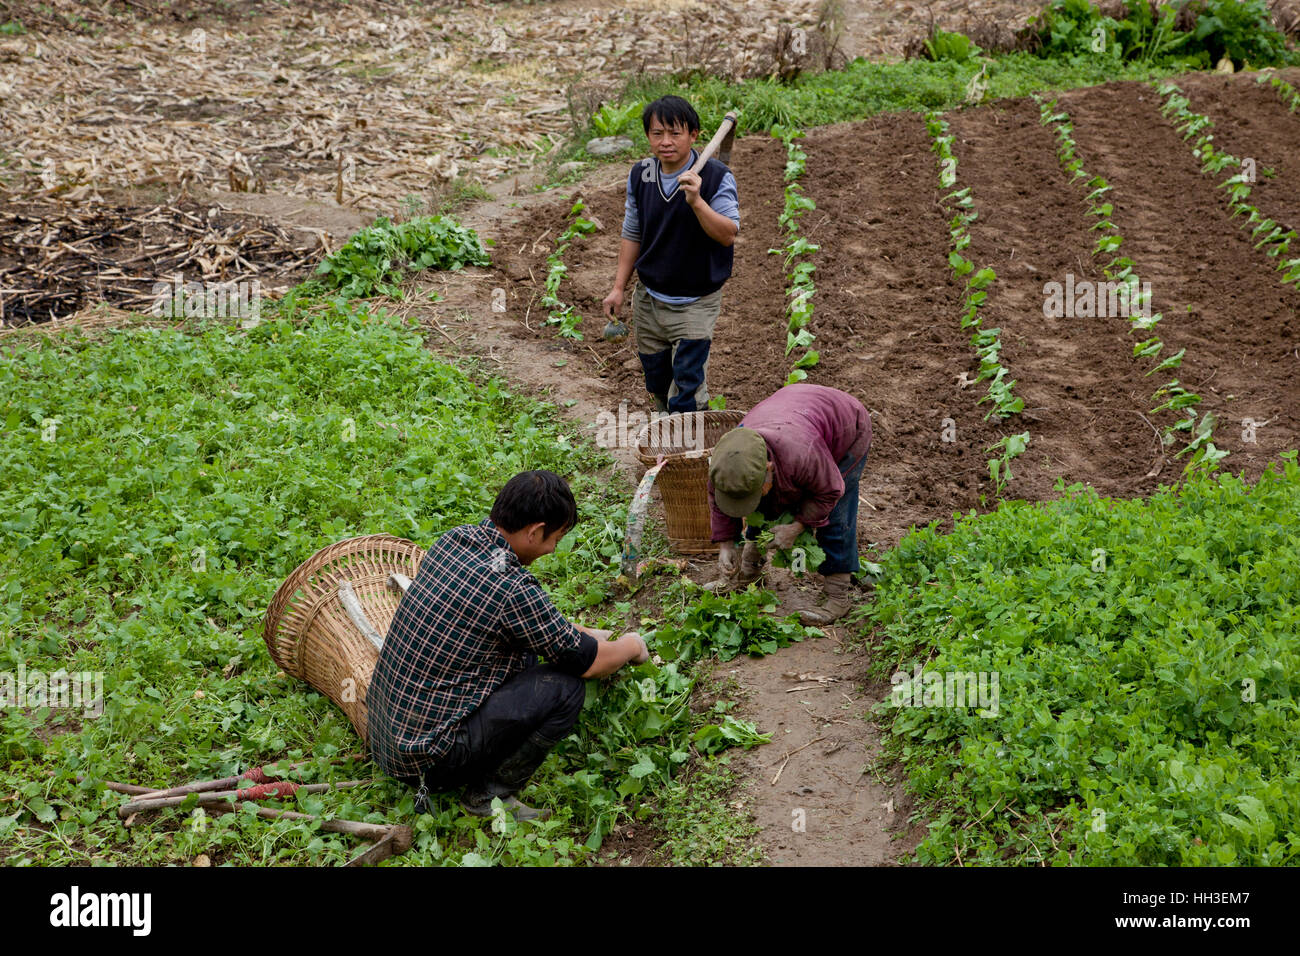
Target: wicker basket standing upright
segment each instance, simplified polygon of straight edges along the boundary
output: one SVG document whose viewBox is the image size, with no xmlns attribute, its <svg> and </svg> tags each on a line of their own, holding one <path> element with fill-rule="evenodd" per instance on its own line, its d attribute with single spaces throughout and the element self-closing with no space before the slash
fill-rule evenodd
<svg viewBox="0 0 1300 956">
<path fill-rule="evenodd" d="M 265 619 L 264 638 L 273 660 L 289 675 L 303 680 L 328 697 L 343 710 L 364 742 L 367 736 L 366 694 L 379 651 L 350 617 L 339 590 L 346 581 L 366 618 L 381 637 L 386 634 L 403 593 L 389 586 L 389 575 L 395 573 L 414 579 L 425 551 L 413 542 L 390 535 L 369 535 L 341 541 L 318 551 L 292 572 L 275 592 Z"/>
<path fill-rule="evenodd" d="M 666 461 L 655 482 L 662 496 L 670 546 L 679 553 L 692 554 L 717 553 L 720 544 L 711 541 L 711 522 L 707 489 L 710 453 L 722 435 L 736 427 L 745 415 L 742 411 L 709 411 L 668 415 L 644 426 L 636 437 L 639 460 L 648 467 L 654 465 L 661 454 Z"/>
</svg>

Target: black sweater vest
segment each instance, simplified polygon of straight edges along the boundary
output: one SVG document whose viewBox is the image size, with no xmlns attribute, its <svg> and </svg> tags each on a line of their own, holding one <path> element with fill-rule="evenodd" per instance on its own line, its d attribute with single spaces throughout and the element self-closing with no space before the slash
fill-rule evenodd
<svg viewBox="0 0 1300 956">
<path fill-rule="evenodd" d="M 686 202 L 680 184 L 666 200 L 661 192 L 658 160 L 648 157 L 634 165 L 629 176 L 640 219 L 641 233 L 640 253 L 634 266 L 645 286 L 667 296 L 698 297 L 710 294 L 719 289 L 731 275 L 735 248 L 720 244 L 706 234 L 694 212 Z M 701 198 L 710 203 L 729 169 L 717 159 L 709 159 L 701 173 Z"/>
</svg>

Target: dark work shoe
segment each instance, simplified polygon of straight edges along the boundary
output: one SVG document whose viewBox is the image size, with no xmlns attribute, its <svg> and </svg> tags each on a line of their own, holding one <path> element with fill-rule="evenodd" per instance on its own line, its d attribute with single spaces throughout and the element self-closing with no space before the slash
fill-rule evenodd
<svg viewBox="0 0 1300 956">
<path fill-rule="evenodd" d="M 513 815 L 516 820 L 525 821 L 545 821 L 553 815 L 551 809 L 538 809 L 527 806 L 512 795 L 499 797 L 505 810 Z M 462 807 L 469 814 L 479 817 L 492 817 L 492 801 L 495 796 L 482 790 L 467 789 L 462 798 Z"/>
<path fill-rule="evenodd" d="M 518 748 L 480 782 L 466 787 L 462 797 L 462 804 L 466 811 L 477 816 L 490 816 L 492 797 L 499 797 L 507 809 L 519 820 L 544 820 L 550 817 L 550 810 L 537 810 L 521 803 L 512 795 L 523 789 L 532 774 L 543 762 L 556 742 L 534 732 Z"/>
<path fill-rule="evenodd" d="M 815 626 L 831 624 L 838 620 L 853 607 L 853 593 L 851 575 L 847 573 L 830 574 L 825 579 L 825 601 L 822 606 L 798 611 L 802 624 Z"/>
</svg>

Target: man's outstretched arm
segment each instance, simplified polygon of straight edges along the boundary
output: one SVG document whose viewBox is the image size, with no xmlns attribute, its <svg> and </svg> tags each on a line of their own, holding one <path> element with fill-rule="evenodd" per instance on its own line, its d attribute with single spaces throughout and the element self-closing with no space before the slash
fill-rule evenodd
<svg viewBox="0 0 1300 956">
<path fill-rule="evenodd" d="M 629 632 L 612 641 L 608 639 L 612 632 L 587 628 L 577 625 L 579 630 L 597 639 L 597 654 L 590 667 L 580 676 L 584 678 L 599 678 L 613 674 L 628 663 L 640 664 L 649 659 L 648 647 L 637 632 Z"/>
</svg>

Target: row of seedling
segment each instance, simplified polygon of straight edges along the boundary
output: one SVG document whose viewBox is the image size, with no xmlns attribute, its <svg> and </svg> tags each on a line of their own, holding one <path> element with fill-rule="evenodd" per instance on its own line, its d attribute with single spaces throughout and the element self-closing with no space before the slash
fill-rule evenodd
<svg viewBox="0 0 1300 956">
<path fill-rule="evenodd" d="M 1257 82 L 1262 83 L 1267 81 L 1276 93 L 1288 107 L 1291 112 L 1300 112 L 1300 92 L 1290 83 L 1278 76 L 1265 73 L 1257 77 Z"/>
<path fill-rule="evenodd" d="M 1236 167 L 1239 171 L 1224 179 L 1218 186 L 1227 190 L 1233 218 L 1245 216 L 1240 228 L 1250 228 L 1254 247 L 1279 262 L 1275 268 L 1283 273 L 1282 282 L 1300 287 L 1300 257 L 1287 259 L 1291 241 L 1297 237 L 1296 231 L 1263 215 L 1258 208 L 1246 201 L 1252 192 L 1253 170 L 1245 169 L 1241 160 L 1213 146 L 1212 121 L 1209 117 L 1189 110 L 1189 100 L 1175 83 L 1156 84 L 1156 89 L 1166 100 L 1160 110 L 1182 135 L 1185 141 L 1193 140 L 1193 155 L 1202 162 L 1202 174 L 1215 175 L 1230 167 Z"/>
<path fill-rule="evenodd" d="M 583 317 L 569 304 L 564 303 L 558 295 L 560 285 L 568 271 L 563 262 L 563 256 L 569 245 L 579 236 L 589 234 L 595 230 L 596 224 L 581 215 L 586 205 L 579 199 L 572 207 L 569 214 L 573 218 L 569 225 L 557 240 L 555 249 L 547 258 L 549 268 L 545 283 L 545 292 L 541 301 L 542 306 L 547 309 L 547 323 L 559 326 L 558 335 L 581 341 L 583 337 L 578 327 Z"/>
<path fill-rule="evenodd" d="M 806 135 L 799 129 L 790 130 L 778 125 L 771 132 L 784 143 L 787 155 L 784 177 L 786 183 L 784 209 L 777 223 L 786 231 L 786 242 L 783 248 L 770 249 L 769 253 L 782 255 L 790 284 L 786 290 L 788 300 L 785 315 L 787 322 L 787 358 L 796 348 L 806 350 L 794 363 L 786 383 L 790 384 L 807 379 L 807 370 L 819 362 L 819 353 L 811 347 L 815 337 L 807 327 L 815 310 L 812 301 L 815 288 L 812 276 L 816 266 L 807 258 L 820 247 L 798 234 L 797 220 L 806 212 L 816 208 L 814 200 L 802 194 L 798 181 L 806 167 L 807 154 L 796 141 Z"/>
<path fill-rule="evenodd" d="M 996 278 L 996 272 L 990 267 L 976 269 L 974 263 L 962 253 L 971 243 L 969 227 L 978 217 L 970 187 L 954 189 L 957 184 L 957 161 L 952 151 L 953 137 L 941 113 L 933 112 L 926 115 L 926 126 L 932 141 L 932 150 L 937 154 L 941 188 L 951 191 L 943 197 L 945 207 L 951 212 L 950 229 L 951 249 L 947 260 L 955 278 L 965 280 L 961 327 L 973 330 L 971 342 L 981 363 L 977 381 L 989 381 L 988 394 L 978 401 L 994 403 L 985 420 L 996 414 L 1004 419 L 1023 410 L 1023 399 L 1013 395 L 1014 380 L 1008 378 L 1008 371 L 999 361 L 1001 345 L 999 328 L 983 328 L 979 310 L 987 298 L 988 288 Z M 1009 463 L 1025 451 L 1030 437 L 1027 432 L 1006 436 L 985 451 L 989 453 L 1001 452 L 988 460 L 989 473 L 998 497 L 1013 476 Z"/>
<path fill-rule="evenodd" d="M 1008 378 L 1008 371 L 999 361 L 1001 345 L 999 328 L 983 328 L 978 311 L 987 298 L 988 288 L 996 278 L 994 270 L 988 267 L 976 269 L 974 262 L 963 255 L 971 240 L 968 226 L 978 218 L 970 188 L 965 186 L 943 196 L 944 206 L 954 214 L 950 222 L 951 251 L 947 260 L 955 278 L 966 281 L 961 320 L 962 328 L 974 329 L 971 341 L 981 362 L 977 381 L 989 381 L 988 394 L 979 402 L 992 401 L 993 407 L 986 416 L 986 420 L 996 414 L 1003 419 L 1023 410 L 1023 399 L 1013 396 L 1014 380 Z M 932 149 L 939 157 L 941 188 L 950 189 L 957 184 L 957 162 L 952 151 L 953 136 L 948 131 L 948 124 L 941 114 L 933 112 L 926 116 L 926 125 L 932 139 Z"/>
<path fill-rule="evenodd" d="M 1072 184 L 1084 179 L 1088 215 L 1098 219 L 1091 229 L 1100 233 L 1092 252 L 1093 258 L 1110 256 L 1101 269 L 1109 283 L 1126 285 L 1128 293 L 1116 298 L 1128 306 L 1131 332 L 1151 333 L 1161 319 L 1161 313 L 1150 314 L 1150 290 L 1144 292 L 1132 258 L 1117 254 L 1124 240 L 1111 219 L 1113 204 L 1106 199 L 1112 187 L 1102 176 L 1090 176 L 1078 155 L 1069 113 L 1057 108 L 1057 100 L 1045 101 L 1038 97 L 1041 124 L 1053 127 L 1058 141 L 1057 154 Z M 1201 401 L 1199 394 L 1188 391 L 1176 378 L 1154 390 L 1152 414 L 1167 411 L 1181 413 L 1182 417 L 1164 429 L 1163 444 L 1172 444 L 1181 431 L 1191 436 L 1188 444 L 1174 456 L 1190 455 L 1188 469 L 1212 469 L 1228 452 L 1215 447 L 1211 439 L 1215 420 L 1212 412 L 1199 417 L 1193 407 Z M 1155 364 L 1146 372 L 1147 376 L 1180 368 L 1186 349 L 1160 359 L 1165 346 L 1159 335 L 1152 335 L 1133 346 L 1133 357 L 1152 360 Z"/>
</svg>

